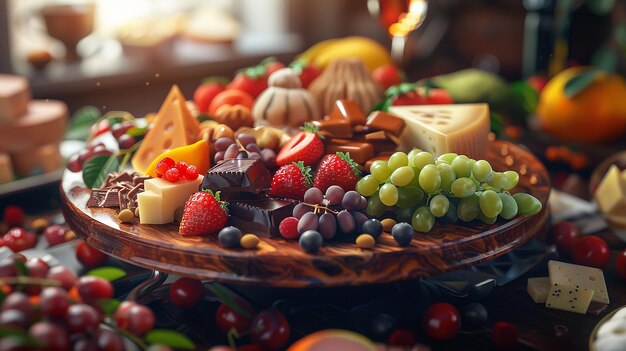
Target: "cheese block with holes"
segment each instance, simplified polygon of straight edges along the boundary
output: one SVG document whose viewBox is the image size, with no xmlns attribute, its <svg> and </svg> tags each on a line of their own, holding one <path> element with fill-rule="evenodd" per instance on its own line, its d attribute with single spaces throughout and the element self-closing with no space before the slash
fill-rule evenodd
<svg viewBox="0 0 626 351">
<path fill-rule="evenodd" d="M 436 156 L 450 152 L 467 155 L 473 159 L 484 159 L 488 143 L 488 134 L 490 130 L 490 112 L 487 104 L 456 104 L 452 105 L 431 105 L 393 106 L 389 108 L 389 113 L 405 120 L 405 127 L 399 139 L 399 150 L 408 151 L 414 147 L 430 152 Z"/>
<path fill-rule="evenodd" d="M 551 286 L 556 284 L 577 286 L 580 288 L 595 291 L 592 301 L 605 304 L 609 304 L 609 298 L 604 277 L 602 270 L 596 268 L 573 264 L 550 260 L 548 264 L 549 277 Z"/>
<path fill-rule="evenodd" d="M 0 124 L 0 150 L 12 153 L 16 152 L 20 153 L 25 152 L 34 148 L 52 143 L 59 143 L 63 138 L 65 131 L 67 121 L 68 111 L 66 104 L 60 101 L 52 100 L 33 100 L 28 105 L 28 110 L 26 114 L 10 123 Z"/>
<path fill-rule="evenodd" d="M 15 75 L 0 74 L 0 124 L 11 122 L 20 117 L 26 114 L 31 96 L 28 80 L 23 77 Z"/>
<path fill-rule="evenodd" d="M 174 148 L 188 145 L 196 142 L 200 131 L 199 123 L 193 116 L 187 107 L 186 100 L 179 88 L 174 84 L 159 111 L 152 121 L 152 127 L 145 137 L 136 153 L 133 157 L 131 162 L 136 172 L 145 174 L 149 166 L 155 158 L 164 152 Z"/>
</svg>

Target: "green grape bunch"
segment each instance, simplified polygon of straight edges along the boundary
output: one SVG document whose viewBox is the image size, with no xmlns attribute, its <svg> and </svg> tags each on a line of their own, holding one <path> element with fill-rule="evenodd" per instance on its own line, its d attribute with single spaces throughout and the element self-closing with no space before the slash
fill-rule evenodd
<svg viewBox="0 0 626 351">
<path fill-rule="evenodd" d="M 526 216 L 538 214 L 542 208 L 541 202 L 532 195 L 521 192 L 513 194 L 509 192 L 519 184 L 519 174 L 512 170 L 501 172 L 495 171 L 487 160 L 474 160 L 465 155 L 450 152 L 435 158 L 431 153 L 415 148 L 408 153 L 398 152 L 391 155 L 388 161 L 377 160 L 370 166 L 370 174 L 360 179 L 355 190 L 368 199 L 366 213 L 372 217 L 378 217 L 393 206 L 399 220 L 410 222 L 416 232 L 429 232 L 437 220 L 447 223 L 466 222 L 477 220 L 490 224 L 495 223 L 499 217 L 508 221 L 518 215 Z"/>
</svg>

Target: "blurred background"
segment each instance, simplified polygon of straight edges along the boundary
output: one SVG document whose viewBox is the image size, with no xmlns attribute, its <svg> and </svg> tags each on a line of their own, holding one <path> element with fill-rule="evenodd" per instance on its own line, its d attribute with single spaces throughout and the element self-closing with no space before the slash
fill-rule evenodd
<svg viewBox="0 0 626 351">
<path fill-rule="evenodd" d="M 132 1 L 112 0 L 0 0 L 0 71 L 24 75 L 29 78 L 34 96 L 66 100 L 71 110 L 90 103 L 104 110 L 127 110 L 140 115 L 154 110 L 171 84 L 175 82 L 189 95 L 204 77 L 215 75 L 231 76 L 237 69 L 257 64 L 262 58 L 272 55 L 287 63 L 309 46 L 324 39 L 363 34 L 390 48 L 391 43 L 387 28 L 394 20 L 394 6 L 406 6 L 407 1 L 325 0 L 314 1 L 296 0 L 136 0 Z M 599 48 L 615 46 L 613 34 L 625 20 L 624 1 L 524 0 L 439 0 L 430 2 L 425 22 L 419 29 L 408 34 L 403 65 L 410 81 L 470 67 L 486 69 L 511 80 L 549 72 L 550 61 L 558 47 L 556 67 L 573 63 L 588 64 Z"/>
</svg>

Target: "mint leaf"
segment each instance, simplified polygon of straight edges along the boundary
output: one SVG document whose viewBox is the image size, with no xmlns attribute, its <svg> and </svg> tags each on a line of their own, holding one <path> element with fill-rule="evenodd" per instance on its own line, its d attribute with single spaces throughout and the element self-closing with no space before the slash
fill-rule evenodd
<svg viewBox="0 0 626 351">
<path fill-rule="evenodd" d="M 101 113 L 99 109 L 93 106 L 85 106 L 76 111 L 71 118 L 65 135 L 65 139 L 70 140 L 84 140 L 88 139 L 90 127 L 94 124 L 98 122 L 101 117 Z"/>
<path fill-rule="evenodd" d="M 83 166 L 83 181 L 88 188 L 96 188 L 100 187 L 109 173 L 116 172 L 119 166 L 119 162 L 116 155 L 98 155 L 88 159 Z"/>
<path fill-rule="evenodd" d="M 99 277 L 111 282 L 126 276 L 126 272 L 118 267 L 106 266 L 105 267 L 101 267 L 93 269 L 87 272 L 86 275 L 91 276 Z"/>
</svg>

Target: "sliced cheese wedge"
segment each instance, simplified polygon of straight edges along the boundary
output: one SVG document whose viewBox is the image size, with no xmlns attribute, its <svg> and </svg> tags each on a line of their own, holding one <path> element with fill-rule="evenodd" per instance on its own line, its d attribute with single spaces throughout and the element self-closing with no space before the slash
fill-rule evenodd
<svg viewBox="0 0 626 351">
<path fill-rule="evenodd" d="M 602 270 L 596 268 L 567 263 L 552 260 L 547 263 L 551 287 L 556 284 L 563 285 L 576 286 L 581 289 L 594 290 L 595 292 L 593 296 L 592 301 L 608 304 L 610 303 L 604 276 Z"/>
<path fill-rule="evenodd" d="M 616 165 L 612 165 L 600 183 L 594 195 L 594 197 L 600 209 L 606 217 L 619 221 L 620 217 L 624 221 L 626 221 L 626 171 L 621 171 Z"/>
<path fill-rule="evenodd" d="M 174 85 L 171 89 L 163 104 L 154 119 L 152 127 L 148 133 L 131 161 L 135 171 L 144 174 L 155 157 L 173 148 L 189 145 L 197 141 L 200 130 L 199 123 L 193 116 L 187 106 L 186 100 L 178 86 Z"/>
<path fill-rule="evenodd" d="M 450 105 L 426 105 L 394 106 L 390 107 L 388 113 L 401 118 L 405 121 L 405 127 L 400 137 L 399 150 L 408 151 L 415 147 L 430 152 L 436 156 L 450 152 L 467 155 L 472 158 L 477 159 L 484 158 L 488 144 L 488 134 L 490 130 L 490 112 L 487 104 L 454 104 Z"/>
</svg>

